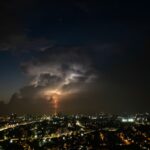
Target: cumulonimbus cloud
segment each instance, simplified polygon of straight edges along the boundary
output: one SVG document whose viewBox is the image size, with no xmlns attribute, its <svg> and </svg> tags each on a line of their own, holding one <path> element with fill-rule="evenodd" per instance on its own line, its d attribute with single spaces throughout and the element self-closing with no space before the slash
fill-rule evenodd
<svg viewBox="0 0 150 150">
<path fill-rule="evenodd" d="M 64 95 L 66 96 L 71 94 L 80 93 L 88 88 L 88 85 L 96 79 L 97 75 L 94 68 L 93 69 L 92 63 L 88 57 L 82 52 L 80 48 L 68 48 L 64 48 L 60 48 L 51 49 L 49 48 L 44 51 L 40 51 L 40 54 L 34 58 L 28 61 L 21 64 L 21 67 L 24 72 L 29 78 L 29 84 L 22 88 L 12 96 L 9 103 L 7 104 L 7 108 L 11 108 L 12 111 L 16 111 L 16 106 L 21 106 L 19 107 L 23 109 L 17 109 L 24 112 L 38 112 L 39 110 L 44 111 L 46 110 L 49 111 L 53 109 L 52 103 L 52 99 L 53 95 L 59 92 L 63 93 L 62 96 Z M 49 94 L 49 98 L 47 98 L 47 93 Z M 32 107 L 35 108 L 36 109 L 32 109 Z"/>
<path fill-rule="evenodd" d="M 38 58 L 32 60 L 28 62 L 22 64 L 22 68 L 24 71 L 31 79 L 30 85 L 33 85 L 34 87 L 41 86 L 50 86 L 56 88 L 61 88 L 61 90 L 65 89 L 64 87 L 82 82 L 83 85 L 92 81 L 96 78 L 96 74 L 89 59 L 83 54 L 78 54 L 76 51 L 70 52 L 69 49 L 62 49 L 54 53 L 48 50 L 41 53 L 42 55 Z"/>
</svg>

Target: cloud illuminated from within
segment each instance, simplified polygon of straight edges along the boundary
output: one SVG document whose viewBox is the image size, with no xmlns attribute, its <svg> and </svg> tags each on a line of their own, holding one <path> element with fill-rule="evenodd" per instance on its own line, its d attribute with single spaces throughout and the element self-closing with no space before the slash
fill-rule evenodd
<svg viewBox="0 0 150 150">
<path fill-rule="evenodd" d="M 86 89 L 88 84 L 94 81 L 97 77 L 97 76 L 88 57 L 84 56 L 86 55 L 76 53 L 76 51 L 70 53 L 67 49 L 66 52 L 65 52 L 61 50 L 56 53 L 44 51 L 40 57 L 24 63 L 22 65 L 24 72 L 28 75 L 31 80 L 29 84 L 35 88 L 39 87 L 39 86 L 43 88 L 40 92 L 42 96 L 42 93 L 45 97 L 46 93 L 49 93 L 49 97 L 50 96 L 52 96 L 53 91 L 57 91 L 60 93 L 64 93 L 61 95 L 65 95 L 73 93 L 81 92 L 81 91 Z"/>
</svg>

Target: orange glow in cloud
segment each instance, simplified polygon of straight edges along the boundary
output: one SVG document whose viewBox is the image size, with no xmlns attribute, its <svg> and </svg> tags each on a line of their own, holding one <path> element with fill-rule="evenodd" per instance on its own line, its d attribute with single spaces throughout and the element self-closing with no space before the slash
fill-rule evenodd
<svg viewBox="0 0 150 150">
<path fill-rule="evenodd" d="M 58 90 L 46 90 L 48 91 L 44 91 L 44 96 L 45 96 L 47 100 L 51 100 L 52 102 L 53 107 L 55 112 L 54 113 L 56 116 L 58 108 L 59 104 L 58 105 L 60 98 L 61 95 L 62 97 L 62 92 Z"/>
<path fill-rule="evenodd" d="M 55 90 L 51 89 L 45 89 L 42 93 L 41 92 L 42 96 L 44 96 L 45 99 L 51 102 L 52 105 L 55 112 L 53 113 L 56 114 L 57 114 L 59 107 L 60 100 L 62 100 L 63 99 L 64 101 L 64 97 L 66 97 L 67 95 L 67 97 L 72 94 L 78 92 L 79 89 L 77 90 L 63 91 L 59 89 L 53 89 Z"/>
</svg>

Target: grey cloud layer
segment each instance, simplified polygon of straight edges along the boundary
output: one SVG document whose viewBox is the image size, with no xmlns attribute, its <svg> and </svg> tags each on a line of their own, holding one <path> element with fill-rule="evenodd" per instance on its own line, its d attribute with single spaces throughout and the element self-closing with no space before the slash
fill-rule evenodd
<svg viewBox="0 0 150 150">
<path fill-rule="evenodd" d="M 29 78 L 30 81 L 29 84 L 19 90 L 19 92 L 15 93 L 10 100 L 10 101 L 5 107 L 10 110 L 8 111 L 22 112 L 26 113 L 27 112 L 46 112 L 44 111 L 50 112 L 54 109 L 53 108 L 51 100 L 49 101 L 44 97 L 40 94 L 44 91 L 47 90 L 51 91 L 56 90 L 62 91 L 60 92 L 64 93 L 75 94 L 80 93 L 88 89 L 88 85 L 94 81 L 97 77 L 97 75 L 88 56 L 85 56 L 84 53 L 80 52 L 79 53 L 79 49 L 69 52 L 71 48 L 59 48 L 55 48 L 55 54 L 53 49 L 48 49 L 44 51 L 40 52 L 40 55 L 31 60 L 27 62 L 22 63 L 21 67 L 24 72 Z M 18 110 L 15 106 L 19 106 Z"/>
<path fill-rule="evenodd" d="M 53 47 L 53 46 L 55 42 L 50 40 L 48 40 L 44 38 L 36 38 L 34 39 L 30 38 L 26 35 L 22 33 L 18 33 L 20 34 L 13 35 L 9 35 L 6 40 L 0 41 L 0 51 L 15 51 L 19 52 L 20 50 L 20 52 L 33 51 L 43 51 L 48 48 Z"/>
<path fill-rule="evenodd" d="M 91 63 L 87 57 L 82 54 L 81 55 L 75 52 L 69 52 L 67 48 L 62 51 L 58 51 L 55 55 L 52 51 L 52 53 L 47 50 L 47 51 L 42 52 L 42 56 L 39 57 L 32 61 L 22 64 L 22 67 L 24 71 L 28 76 L 32 77 L 32 80 L 30 84 L 35 86 L 57 86 L 63 89 L 63 87 L 67 85 L 79 83 L 79 82 L 86 83 L 90 82 L 96 78 L 96 75 Z"/>
</svg>

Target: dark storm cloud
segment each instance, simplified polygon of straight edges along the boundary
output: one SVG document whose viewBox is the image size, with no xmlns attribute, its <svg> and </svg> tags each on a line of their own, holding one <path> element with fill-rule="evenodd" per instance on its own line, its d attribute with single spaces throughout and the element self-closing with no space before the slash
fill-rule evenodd
<svg viewBox="0 0 150 150">
<path fill-rule="evenodd" d="M 21 34 L 17 35 L 9 35 L 6 40 L 0 43 L 0 51 L 7 51 L 20 52 L 37 51 L 44 51 L 45 49 L 53 47 L 54 43 L 55 43 L 54 41 L 43 38 L 29 38 L 28 36 Z"/>
<path fill-rule="evenodd" d="M 22 64 L 22 68 L 27 75 L 33 78 L 31 82 L 32 85 L 37 86 L 45 84 L 48 85 L 53 85 L 53 84 L 57 85 L 57 84 L 62 86 L 63 88 L 63 85 L 67 85 L 71 83 L 74 83 L 82 81 L 82 82 L 87 83 L 95 79 L 96 77 L 96 72 L 92 65 L 92 64 L 88 56 L 82 52 L 81 48 L 69 47 L 68 48 L 64 47 L 53 47 L 55 48 L 48 49 L 40 53 L 39 57 L 37 57 L 29 62 L 25 63 Z"/>
<path fill-rule="evenodd" d="M 2 107 L 6 109 L 13 108 L 15 111 L 16 106 L 25 107 L 19 110 L 23 110 L 24 112 L 48 112 L 53 110 L 52 102 L 41 96 L 41 93 L 46 90 L 52 91 L 50 90 L 58 89 L 64 92 L 69 92 L 69 97 L 63 97 L 60 105 L 60 111 L 69 112 L 69 111 L 77 113 L 78 112 L 94 112 L 107 111 L 113 112 L 132 111 L 134 112 L 139 111 L 142 109 L 148 110 L 145 104 L 148 106 L 148 88 L 144 82 L 149 82 L 147 77 L 148 77 L 147 71 L 142 66 L 139 60 L 143 60 L 144 54 L 136 55 L 133 52 L 132 57 L 128 47 L 123 48 L 115 45 L 110 44 L 98 45 L 94 44 L 94 46 L 85 47 L 55 46 L 48 48 L 43 51 L 36 51 L 36 55 L 32 57 L 32 59 L 22 63 L 21 67 L 24 73 L 28 76 L 30 81 L 28 85 L 20 90 L 17 94 L 13 95 L 10 101 L 7 105 L 3 104 Z M 32 111 L 32 106 L 34 109 Z"/>
<path fill-rule="evenodd" d="M 1 20 L 0 31 L 0 51 L 29 51 L 31 50 L 42 51 L 49 47 L 50 47 L 54 44 L 54 40 L 52 43 L 52 40 L 48 40 L 44 37 L 40 36 L 41 37 L 31 37 L 31 35 L 32 29 L 28 26 L 31 26 L 25 21 L 27 21 L 30 15 L 30 11 L 31 12 L 34 14 L 33 8 L 35 7 L 38 2 L 37 3 L 33 0 L 21 0 L 23 1 L 16 0 L 7 2 L 7 1 L 2 0 L 1 2 L 0 9 L 0 16 Z"/>
<path fill-rule="evenodd" d="M 53 86 L 61 82 L 62 80 L 62 78 L 55 75 L 51 75 L 48 73 L 44 73 L 46 74 L 40 74 L 39 78 L 37 82 L 37 85 L 48 86 L 49 85 Z"/>
<path fill-rule="evenodd" d="M 1 20 L 0 31 L 0 50 L 4 50 L 8 48 L 9 47 L 10 49 L 10 45 L 15 43 L 11 43 L 13 38 L 15 38 L 15 39 L 19 37 L 20 38 L 16 40 L 18 40 L 22 39 L 22 35 L 27 31 L 27 28 L 24 23 L 24 8 L 27 7 L 25 8 L 29 7 L 28 2 L 30 1 L 17 1 L 19 0 L 11 1 L 7 2 L 9 1 L 2 0 L 1 2 L 0 9 L 0 16 Z M 12 42 L 16 42 L 18 41 L 14 41 Z M 32 3 L 31 1 L 30 4 Z"/>
<path fill-rule="evenodd" d="M 7 105 L 6 103 L 7 109 L 7 111 L 10 112 L 14 112 L 23 114 L 24 113 L 39 113 L 44 112 L 42 113 L 47 113 L 52 111 L 51 102 L 43 99 L 44 98 L 40 97 L 39 92 L 40 91 L 42 87 L 36 87 L 36 88 L 31 86 L 27 86 L 20 89 L 21 90 L 17 93 L 13 94 L 11 98 L 9 103 Z M 17 108 L 15 107 L 20 106 Z"/>
<path fill-rule="evenodd" d="M 29 77 L 30 81 L 28 85 L 20 89 L 19 92 L 14 94 L 11 98 L 8 104 L 4 105 L 11 111 L 28 113 L 27 112 L 45 111 L 49 112 L 53 110 L 53 104 L 42 94 L 46 91 L 52 91 L 57 90 L 63 93 L 82 93 L 82 91 L 88 90 L 88 86 L 98 78 L 97 72 L 93 66 L 88 55 L 83 51 L 81 47 L 55 47 L 53 48 L 48 48 L 44 51 L 38 51 L 36 57 L 26 62 L 22 63 L 21 67 L 25 74 Z M 18 110 L 15 106 L 19 106 Z"/>
</svg>

